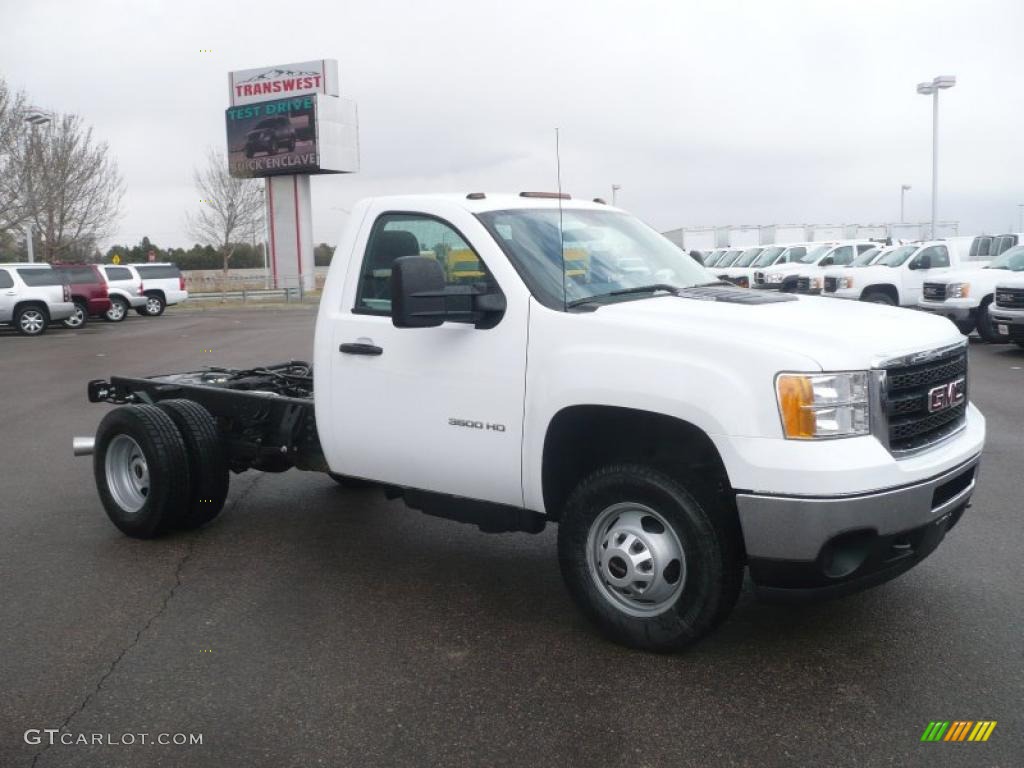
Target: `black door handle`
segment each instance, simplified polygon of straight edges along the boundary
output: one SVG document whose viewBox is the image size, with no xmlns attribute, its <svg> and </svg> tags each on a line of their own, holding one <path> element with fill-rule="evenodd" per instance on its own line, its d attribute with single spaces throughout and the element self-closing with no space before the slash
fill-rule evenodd
<svg viewBox="0 0 1024 768">
<path fill-rule="evenodd" d="M 339 346 L 339 351 L 346 354 L 351 354 L 377 356 L 383 354 L 383 349 L 376 345 L 364 343 L 344 343 Z"/>
</svg>

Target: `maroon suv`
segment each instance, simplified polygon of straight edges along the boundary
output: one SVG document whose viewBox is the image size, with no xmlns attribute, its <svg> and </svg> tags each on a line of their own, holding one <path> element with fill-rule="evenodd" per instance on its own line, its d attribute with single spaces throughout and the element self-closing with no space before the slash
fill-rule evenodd
<svg viewBox="0 0 1024 768">
<path fill-rule="evenodd" d="M 69 328 L 79 328 L 85 325 L 89 316 L 102 316 L 111 306 L 106 282 L 95 265 L 54 263 L 53 268 L 61 273 L 69 287 L 76 312 L 62 323 Z"/>
</svg>

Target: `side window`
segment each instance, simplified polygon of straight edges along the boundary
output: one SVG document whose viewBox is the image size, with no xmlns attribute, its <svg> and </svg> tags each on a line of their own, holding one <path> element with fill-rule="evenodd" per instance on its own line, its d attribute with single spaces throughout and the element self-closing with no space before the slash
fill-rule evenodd
<svg viewBox="0 0 1024 768">
<path fill-rule="evenodd" d="M 862 254 L 869 250 L 871 250 L 877 246 L 869 244 L 861 244 L 856 246 L 857 254 L 858 255 Z"/>
<path fill-rule="evenodd" d="M 835 265 L 846 265 L 852 262 L 854 253 L 854 249 L 853 246 L 843 246 L 835 249 L 832 253 L 832 263 Z"/>
<path fill-rule="evenodd" d="M 0 289 L 8 289 L 14 287 L 13 279 L 9 273 L 5 270 L 0 270 Z"/>
<path fill-rule="evenodd" d="M 424 215 L 395 213 L 379 216 L 369 237 L 361 270 L 354 309 L 356 313 L 390 315 L 391 307 L 390 279 L 393 262 L 402 256 L 421 255 L 437 260 L 442 267 L 447 285 L 463 285 L 494 280 L 477 254 L 452 226 L 441 220 Z"/>
<path fill-rule="evenodd" d="M 930 256 L 931 268 L 946 267 L 950 266 L 948 251 L 945 246 L 932 246 L 925 249 L 914 258 L 912 267 L 919 269 L 925 256 Z"/>
<path fill-rule="evenodd" d="M 979 257 L 984 257 L 989 255 L 992 238 L 979 236 L 975 238 L 971 245 L 970 254 L 970 258 Z"/>
<path fill-rule="evenodd" d="M 806 247 L 792 247 L 786 257 L 786 262 L 794 262 L 803 258 L 806 254 Z"/>
<path fill-rule="evenodd" d="M 112 281 L 131 280 L 132 278 L 131 273 L 127 268 L 121 267 L 105 267 L 105 271 L 108 279 Z"/>
</svg>

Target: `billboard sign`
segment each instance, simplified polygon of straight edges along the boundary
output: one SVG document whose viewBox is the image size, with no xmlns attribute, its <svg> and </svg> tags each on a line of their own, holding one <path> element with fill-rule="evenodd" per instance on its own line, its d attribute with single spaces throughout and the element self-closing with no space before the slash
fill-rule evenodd
<svg viewBox="0 0 1024 768">
<path fill-rule="evenodd" d="M 226 121 L 229 171 L 233 177 L 263 177 L 284 174 L 313 174 L 339 172 L 353 172 L 358 170 L 358 151 L 355 106 L 350 100 L 314 94 L 227 108 L 225 113 Z"/>
<path fill-rule="evenodd" d="M 285 97 L 315 94 L 338 96 L 338 76 L 337 61 L 333 58 L 229 72 L 229 105 L 238 106 Z"/>
</svg>

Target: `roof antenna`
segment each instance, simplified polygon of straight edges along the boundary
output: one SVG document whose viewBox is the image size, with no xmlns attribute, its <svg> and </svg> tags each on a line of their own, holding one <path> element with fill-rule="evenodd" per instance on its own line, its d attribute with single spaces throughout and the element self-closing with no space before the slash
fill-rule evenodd
<svg viewBox="0 0 1024 768">
<path fill-rule="evenodd" d="M 556 147 L 556 167 L 558 202 L 559 226 L 560 254 L 562 270 L 563 300 L 563 311 L 567 311 L 568 306 L 567 295 L 567 282 L 564 241 L 562 209 L 562 191 L 560 165 L 560 130 L 557 126 L 555 129 Z"/>
</svg>

